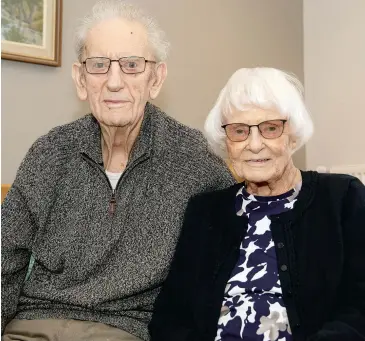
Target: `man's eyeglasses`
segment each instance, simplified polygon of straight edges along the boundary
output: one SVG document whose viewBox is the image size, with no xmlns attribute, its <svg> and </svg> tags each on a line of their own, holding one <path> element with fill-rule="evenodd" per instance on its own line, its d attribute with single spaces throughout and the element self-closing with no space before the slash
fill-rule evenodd
<svg viewBox="0 0 365 341">
<path fill-rule="evenodd" d="M 241 142 L 246 140 L 249 136 L 251 132 L 251 127 L 258 127 L 259 132 L 264 138 L 269 139 L 273 139 L 277 138 L 281 136 L 283 132 L 285 123 L 288 120 L 268 120 L 261 123 L 257 125 L 249 125 L 241 123 L 234 123 L 222 125 L 222 127 L 225 131 L 228 138 L 233 142 Z"/>
<path fill-rule="evenodd" d="M 87 58 L 83 63 L 85 66 L 87 72 L 91 74 L 105 74 L 109 72 L 110 66 L 112 62 L 118 62 L 121 69 L 124 73 L 129 74 L 134 74 L 143 73 L 146 67 L 146 63 L 156 63 L 156 61 L 147 60 L 143 57 L 130 56 L 132 57 L 123 57 L 119 59 L 113 60 L 109 58 L 105 57 L 95 57 Z"/>
</svg>

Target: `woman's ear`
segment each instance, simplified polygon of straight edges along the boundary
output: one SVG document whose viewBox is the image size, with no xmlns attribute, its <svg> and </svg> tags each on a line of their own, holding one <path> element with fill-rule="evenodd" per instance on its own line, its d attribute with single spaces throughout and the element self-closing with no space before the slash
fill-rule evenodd
<svg viewBox="0 0 365 341">
<path fill-rule="evenodd" d="M 290 137 L 289 146 L 292 154 L 296 151 L 297 145 L 297 137 L 293 136 Z"/>
<path fill-rule="evenodd" d="M 151 99 L 155 99 L 158 95 L 167 76 L 167 64 L 162 62 L 157 65 L 155 70 L 154 73 L 153 79 L 153 83 L 150 89 L 149 94 Z"/>
<path fill-rule="evenodd" d="M 87 100 L 87 93 L 84 75 L 82 71 L 82 65 L 78 62 L 77 62 L 72 65 L 72 77 L 74 81 L 79 99 L 83 101 Z"/>
</svg>

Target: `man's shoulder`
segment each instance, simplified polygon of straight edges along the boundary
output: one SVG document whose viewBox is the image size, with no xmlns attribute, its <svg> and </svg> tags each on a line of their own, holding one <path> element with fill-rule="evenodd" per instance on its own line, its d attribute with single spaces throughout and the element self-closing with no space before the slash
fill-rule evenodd
<svg viewBox="0 0 365 341">
<path fill-rule="evenodd" d="M 91 114 L 89 114 L 71 122 L 60 125 L 53 128 L 45 135 L 51 141 L 55 140 L 61 142 L 71 142 L 78 139 L 82 135 L 88 134 L 88 129 L 89 131 L 90 126 L 94 124 L 93 121 L 95 120 Z"/>
<path fill-rule="evenodd" d="M 76 153 L 75 152 L 78 146 L 79 132 L 83 132 L 83 134 L 87 134 L 87 122 L 91 118 L 87 116 L 72 122 L 58 126 L 52 129 L 47 133 L 37 139 L 32 145 L 23 159 L 18 169 L 15 182 L 20 189 L 23 185 L 25 189 L 29 185 L 28 181 L 39 184 L 38 188 L 43 188 L 45 183 L 51 184 L 55 183 L 55 176 L 62 173 L 64 167 Z"/>
<path fill-rule="evenodd" d="M 179 164 L 183 164 L 185 169 L 190 164 L 190 172 L 198 171 L 202 172 L 207 177 L 222 176 L 232 182 L 232 176 L 223 160 L 212 152 L 207 141 L 200 130 L 188 126 L 169 116 L 156 107 L 154 113 L 154 142 L 157 150 L 163 157 L 165 162 L 173 162 Z"/>
<path fill-rule="evenodd" d="M 232 175 L 223 159 L 214 154 L 210 149 L 207 142 L 202 133 L 198 130 L 187 126 L 162 112 L 157 108 L 154 113 L 154 139 L 155 155 L 160 158 L 167 168 L 175 169 L 179 169 L 179 174 L 183 177 L 185 176 L 191 180 L 193 179 L 197 182 L 204 183 L 204 190 L 223 188 L 229 186 L 235 182 Z"/>
<path fill-rule="evenodd" d="M 221 189 L 217 189 L 200 193 L 197 194 L 192 197 L 192 201 L 216 201 L 226 197 L 235 196 L 237 195 L 238 191 L 242 188 L 243 184 L 244 183 L 234 183 L 227 187 Z"/>
<path fill-rule="evenodd" d="M 181 158 L 186 162 L 201 162 L 203 159 L 205 162 L 222 163 L 222 161 L 219 157 L 212 153 L 207 141 L 200 130 L 188 126 L 169 116 L 157 108 L 154 114 L 154 136 L 156 148 L 164 151 L 168 151 L 168 155 L 173 158 Z"/>
<path fill-rule="evenodd" d="M 220 189 L 216 189 L 196 194 L 190 200 L 189 205 L 192 207 L 198 208 L 199 211 L 203 209 L 204 207 L 208 210 L 218 208 L 225 206 L 227 202 L 232 202 L 236 196 L 238 192 L 243 185 L 242 183 L 235 183 Z"/>
<path fill-rule="evenodd" d="M 74 121 L 57 126 L 51 129 L 45 134 L 39 137 L 35 142 L 32 147 L 34 149 L 41 150 L 48 149 L 52 147 L 59 149 L 69 148 L 79 140 L 80 134 L 87 134 L 88 127 L 93 119 L 90 114 L 85 116 Z"/>
<path fill-rule="evenodd" d="M 186 143 L 192 146 L 194 142 L 202 145 L 206 146 L 207 144 L 201 131 L 195 128 L 190 127 L 180 122 L 167 114 L 157 107 L 155 107 L 155 111 L 153 117 L 155 124 L 155 128 L 158 135 L 157 138 L 163 140 L 170 140 L 174 142 L 181 143 Z"/>
</svg>

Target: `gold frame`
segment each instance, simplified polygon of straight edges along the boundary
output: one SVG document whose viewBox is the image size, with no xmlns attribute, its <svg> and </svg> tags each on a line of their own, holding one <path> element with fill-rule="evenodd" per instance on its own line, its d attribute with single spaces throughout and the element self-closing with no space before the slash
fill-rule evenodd
<svg viewBox="0 0 365 341">
<path fill-rule="evenodd" d="M 2 40 L 1 57 L 3 59 L 31 63 L 39 64 L 57 67 L 61 65 L 62 29 L 62 0 L 44 0 L 44 20 L 46 28 L 45 33 L 46 38 L 43 40 L 47 40 L 42 47 L 35 45 L 26 44 Z"/>
</svg>

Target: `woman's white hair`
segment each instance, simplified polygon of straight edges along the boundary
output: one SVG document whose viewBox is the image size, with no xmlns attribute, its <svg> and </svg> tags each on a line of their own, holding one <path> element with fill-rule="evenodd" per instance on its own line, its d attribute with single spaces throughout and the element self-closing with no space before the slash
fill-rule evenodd
<svg viewBox="0 0 365 341">
<path fill-rule="evenodd" d="M 220 156 L 226 157 L 226 137 L 224 129 L 221 127 L 227 117 L 229 117 L 233 107 L 241 111 L 249 109 L 253 107 L 259 107 L 265 109 L 275 109 L 285 118 L 287 118 L 297 142 L 295 151 L 301 147 L 309 140 L 313 133 L 313 123 L 304 103 L 303 96 L 303 87 L 300 81 L 293 75 L 274 68 L 259 67 L 255 68 L 243 68 L 236 71 L 230 78 L 225 86 L 221 91 L 217 100 L 214 106 L 207 117 L 204 128 L 206 137 L 213 151 Z"/>
<path fill-rule="evenodd" d="M 90 13 L 83 18 L 76 30 L 75 39 L 75 51 L 80 62 L 81 62 L 85 46 L 87 34 L 90 29 L 100 22 L 109 19 L 120 18 L 125 20 L 138 22 L 146 28 L 149 42 L 157 62 L 161 62 L 166 61 L 170 45 L 166 38 L 164 31 L 159 26 L 156 20 L 152 17 L 144 13 L 142 9 L 131 4 L 120 0 L 99 0 L 93 7 Z"/>
</svg>

